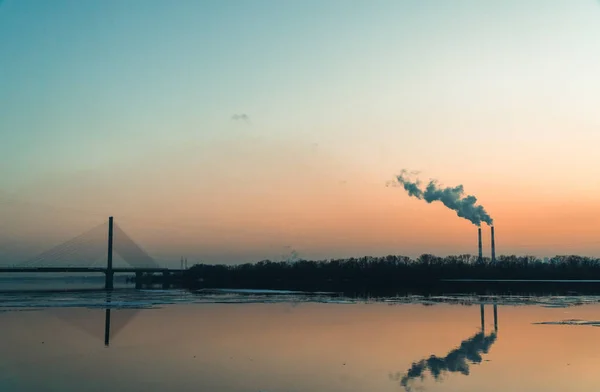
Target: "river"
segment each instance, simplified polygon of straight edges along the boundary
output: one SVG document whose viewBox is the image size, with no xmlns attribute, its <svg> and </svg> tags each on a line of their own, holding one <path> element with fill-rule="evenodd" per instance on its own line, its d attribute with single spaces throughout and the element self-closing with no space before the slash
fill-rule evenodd
<svg viewBox="0 0 600 392">
<path fill-rule="evenodd" d="M 597 392 L 600 388 L 600 356 L 596 348 L 600 342 L 600 297 L 590 296 L 550 297 L 413 296 L 375 299 L 359 299 L 274 291 L 217 291 L 193 293 L 181 290 L 137 290 L 124 288 L 110 293 L 99 291 L 5 291 L 0 293 L 0 391 L 134 391 L 291 392 L 438 391 L 469 392 L 540 391 L 549 392 L 571 390 Z"/>
</svg>

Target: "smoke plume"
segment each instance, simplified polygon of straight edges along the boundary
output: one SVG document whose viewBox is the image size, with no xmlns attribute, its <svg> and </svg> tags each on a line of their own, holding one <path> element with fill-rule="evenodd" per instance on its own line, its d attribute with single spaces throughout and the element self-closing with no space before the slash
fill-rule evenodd
<svg viewBox="0 0 600 392">
<path fill-rule="evenodd" d="M 396 186 L 401 185 L 407 192 L 411 196 L 423 200 L 429 203 L 436 201 L 440 201 L 447 207 L 455 211 L 459 217 L 466 219 L 478 226 L 483 222 L 491 226 L 494 221 L 481 205 L 475 205 L 477 201 L 477 197 L 470 195 L 464 195 L 464 189 L 462 185 L 454 187 L 441 187 L 436 180 L 431 180 L 423 191 L 421 187 L 421 182 L 417 179 L 413 181 L 408 176 L 419 174 L 416 172 L 410 172 L 403 170 L 396 176 L 396 180 L 388 185 Z"/>
</svg>

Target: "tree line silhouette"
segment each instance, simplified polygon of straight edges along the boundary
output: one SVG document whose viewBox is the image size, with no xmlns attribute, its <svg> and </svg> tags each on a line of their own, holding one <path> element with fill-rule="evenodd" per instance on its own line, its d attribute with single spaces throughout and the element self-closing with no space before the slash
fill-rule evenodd
<svg viewBox="0 0 600 392">
<path fill-rule="evenodd" d="M 254 263 L 227 265 L 196 264 L 184 273 L 184 284 L 190 288 L 232 288 L 373 293 L 384 292 L 388 294 L 423 290 L 442 293 L 459 288 L 465 288 L 469 291 L 488 291 L 500 282 L 446 282 L 449 279 L 534 280 L 587 280 L 600 279 L 600 259 L 573 255 L 557 256 L 544 260 L 531 256 L 500 256 L 493 262 L 488 258 L 481 259 L 469 254 L 455 256 L 439 257 L 429 254 L 424 254 L 415 259 L 406 256 L 364 257 L 346 259 L 281 261 L 277 262 L 266 260 Z M 529 290 L 537 291 L 540 282 L 511 284 L 504 282 L 501 289 L 510 291 Z M 570 289 L 567 285 L 545 283 L 542 287 L 551 294 L 557 290 Z M 577 289 L 595 290 L 596 284 L 586 286 L 579 283 Z"/>
</svg>

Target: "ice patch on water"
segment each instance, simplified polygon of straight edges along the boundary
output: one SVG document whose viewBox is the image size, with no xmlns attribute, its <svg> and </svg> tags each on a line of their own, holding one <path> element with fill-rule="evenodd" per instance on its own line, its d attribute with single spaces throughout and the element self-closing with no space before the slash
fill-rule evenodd
<svg viewBox="0 0 600 392">
<path fill-rule="evenodd" d="M 536 306 L 552 308 L 565 308 L 600 302 L 600 296 L 500 296 L 457 295 L 456 295 L 446 295 L 442 296 L 420 297 L 413 296 L 388 298 L 382 301 L 390 305 L 413 304 L 420 304 L 430 306 L 440 304 L 458 304 L 468 306 L 483 304 L 495 304 L 505 306 Z"/>
<path fill-rule="evenodd" d="M 71 292 L 67 293 L 55 292 L 42 292 L 0 293 L 0 311 L 11 311 L 30 308 L 67 308 L 82 307 L 86 308 L 137 309 L 146 309 L 165 305 L 189 302 L 189 298 L 194 298 L 193 294 L 182 291 L 165 292 L 165 291 L 154 293 L 150 291 L 146 292 L 127 290 L 121 291 L 117 290 L 110 293 L 101 291 Z"/>
<path fill-rule="evenodd" d="M 495 304 L 503 306 L 537 306 L 551 308 L 565 308 L 600 303 L 600 296 L 507 296 L 461 295 L 450 294 L 434 296 L 411 295 L 380 298 L 352 298 L 332 293 L 310 293 L 298 291 L 276 290 L 211 289 L 192 292 L 181 290 L 126 290 L 115 290 L 109 293 L 101 291 L 61 292 L 0 292 L 0 312 L 13 311 L 24 309 L 63 308 L 81 307 L 87 308 L 140 309 L 156 308 L 167 305 L 190 304 L 263 304 L 286 303 L 290 304 L 309 303 L 338 304 L 367 304 L 378 303 L 390 305 L 420 305 L 427 306 L 450 305 L 475 306 L 481 304 Z"/>
<path fill-rule="evenodd" d="M 43 308 L 39 308 L 35 307 L 33 308 L 25 308 L 7 309 L 0 309 L 0 313 L 7 312 L 19 312 L 38 311 L 43 310 Z"/>
<path fill-rule="evenodd" d="M 539 322 L 533 323 L 531 324 L 538 325 L 586 325 L 591 326 L 600 327 L 600 321 L 589 321 L 577 319 L 567 319 L 569 320 L 555 321 Z"/>
<path fill-rule="evenodd" d="M 331 295 L 337 293 L 329 292 L 308 292 L 304 291 L 284 290 L 260 289 L 238 289 L 218 288 L 213 289 L 202 289 L 195 292 L 198 293 L 219 293 L 258 294 L 291 294 L 314 295 Z"/>
<path fill-rule="evenodd" d="M 537 323 L 533 323 L 531 324 L 538 325 L 586 325 L 594 327 L 600 327 L 600 321 L 590 321 L 573 319 L 573 320 L 551 321 L 544 321 Z"/>
</svg>

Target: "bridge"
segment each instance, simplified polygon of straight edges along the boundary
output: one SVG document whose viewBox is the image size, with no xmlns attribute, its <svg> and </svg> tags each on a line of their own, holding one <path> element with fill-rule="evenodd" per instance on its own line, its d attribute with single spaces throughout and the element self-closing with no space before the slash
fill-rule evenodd
<svg viewBox="0 0 600 392">
<path fill-rule="evenodd" d="M 105 273 L 105 290 L 112 290 L 114 286 L 114 273 L 136 273 L 136 282 L 139 282 L 144 274 L 162 273 L 164 281 L 168 279 L 172 273 L 182 273 L 184 269 L 171 269 L 162 267 L 133 241 L 120 227 L 115 224 L 113 217 L 109 217 L 108 221 L 101 224 L 76 237 L 24 262 L 8 267 L 0 267 L 0 273 Z M 113 254 L 120 256 L 130 266 L 126 267 L 113 267 Z M 98 264 L 105 256 L 105 265 Z"/>
</svg>

